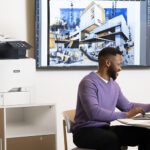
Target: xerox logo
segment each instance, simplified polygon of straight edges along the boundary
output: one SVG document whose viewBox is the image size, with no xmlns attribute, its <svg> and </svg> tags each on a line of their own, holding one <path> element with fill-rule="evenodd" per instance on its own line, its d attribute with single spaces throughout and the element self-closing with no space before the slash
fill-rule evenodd
<svg viewBox="0 0 150 150">
<path fill-rule="evenodd" d="M 20 73 L 22 71 L 18 70 L 13 70 L 13 73 Z"/>
</svg>

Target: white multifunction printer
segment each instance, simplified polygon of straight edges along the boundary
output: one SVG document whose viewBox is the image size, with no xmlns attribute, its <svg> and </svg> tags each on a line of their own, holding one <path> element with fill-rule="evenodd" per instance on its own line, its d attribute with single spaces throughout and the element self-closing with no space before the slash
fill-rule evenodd
<svg viewBox="0 0 150 150">
<path fill-rule="evenodd" d="M 33 102 L 35 93 L 34 90 L 35 71 L 35 60 L 30 58 L 26 58 L 24 59 L 8 59 L 0 60 L 0 105 L 12 105 L 25 104 L 29 104 Z"/>
<path fill-rule="evenodd" d="M 35 91 L 34 85 L 35 75 L 35 60 L 30 58 L 27 58 L 27 50 L 29 50 L 32 46 L 26 42 L 24 41 L 19 41 L 8 37 L 3 35 L 0 35 L 0 105 L 12 105 L 25 104 L 29 104 L 33 102 L 35 98 L 34 99 Z"/>
</svg>

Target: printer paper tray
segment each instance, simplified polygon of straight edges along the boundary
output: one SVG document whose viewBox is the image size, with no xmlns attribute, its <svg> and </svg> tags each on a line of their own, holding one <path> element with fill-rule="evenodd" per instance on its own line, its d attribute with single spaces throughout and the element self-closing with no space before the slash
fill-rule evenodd
<svg viewBox="0 0 150 150">
<path fill-rule="evenodd" d="M 9 92 L 5 93 L 1 93 L 0 96 L 0 105 L 12 105 L 25 104 L 29 104 L 30 102 L 30 93 L 28 92 Z"/>
</svg>

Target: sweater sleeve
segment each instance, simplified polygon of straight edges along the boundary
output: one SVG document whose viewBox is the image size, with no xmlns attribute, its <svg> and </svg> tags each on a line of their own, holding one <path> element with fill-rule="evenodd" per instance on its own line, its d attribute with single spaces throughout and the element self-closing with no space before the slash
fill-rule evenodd
<svg viewBox="0 0 150 150">
<path fill-rule="evenodd" d="M 79 86 L 79 95 L 81 104 L 89 119 L 89 120 L 96 121 L 104 121 L 108 122 L 113 121 L 117 119 L 124 118 L 126 118 L 125 112 L 118 112 L 112 111 L 102 108 L 98 102 L 97 89 L 94 83 L 90 80 L 86 79 L 81 82 Z"/>
<path fill-rule="evenodd" d="M 119 95 L 117 104 L 117 108 L 122 111 L 125 111 L 126 112 L 132 109 L 132 108 L 139 107 L 143 108 L 145 112 L 149 112 L 150 110 L 150 104 L 135 103 L 129 102 L 129 101 L 123 94 L 119 86 Z"/>
</svg>

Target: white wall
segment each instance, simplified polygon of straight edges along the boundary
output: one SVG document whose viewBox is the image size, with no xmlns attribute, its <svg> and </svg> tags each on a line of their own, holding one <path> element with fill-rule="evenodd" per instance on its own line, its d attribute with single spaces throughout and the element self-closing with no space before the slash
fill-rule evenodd
<svg viewBox="0 0 150 150">
<path fill-rule="evenodd" d="M 91 70 L 83 71 L 52 71 L 37 71 L 36 76 L 37 91 L 37 95 L 45 101 L 53 102 L 57 104 L 57 112 L 58 134 L 58 150 L 63 150 L 63 140 L 62 119 L 62 112 L 67 109 L 75 108 L 76 102 L 76 95 L 78 84 L 82 77 L 87 74 Z M 4 34 L 9 35 L 18 39 L 26 40 L 33 44 L 34 38 L 34 18 L 34 0 L 0 0 L 0 34 Z M 150 71 L 149 69 L 145 70 L 123 70 L 120 74 L 118 81 L 123 90 L 125 94 L 130 100 L 138 102 L 146 102 L 146 103 L 150 102 Z M 72 147 L 72 140 L 70 135 L 69 138 L 69 146 Z"/>
</svg>

